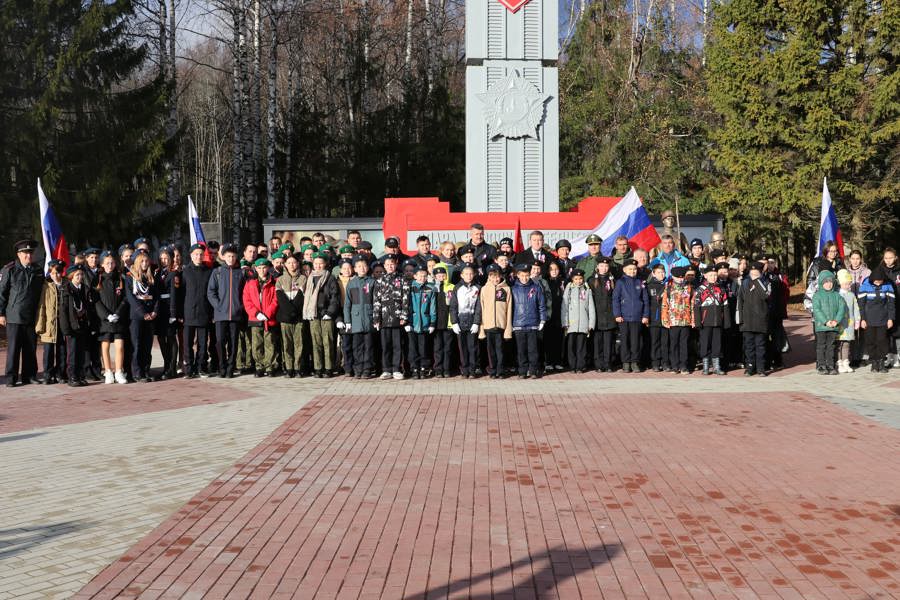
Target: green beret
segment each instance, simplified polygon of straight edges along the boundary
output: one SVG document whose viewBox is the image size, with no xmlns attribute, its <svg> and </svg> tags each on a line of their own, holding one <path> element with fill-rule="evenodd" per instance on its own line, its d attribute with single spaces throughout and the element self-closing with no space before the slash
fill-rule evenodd
<svg viewBox="0 0 900 600">
<path fill-rule="evenodd" d="M 312 250 L 313 252 L 317 252 L 317 248 L 314 244 L 310 243 L 308 243 L 301 246 L 300 251 L 301 253 L 305 253 L 307 249 L 308 250 Z"/>
<path fill-rule="evenodd" d="M 321 252 L 314 252 L 312 256 L 313 259 L 318 259 L 316 258 L 322 259 L 326 261 L 328 261 L 328 257 L 325 253 Z"/>
<path fill-rule="evenodd" d="M 258 258 L 253 264 L 254 267 L 261 267 L 259 266 L 269 267 L 271 266 L 271 262 L 265 258 Z"/>
<path fill-rule="evenodd" d="M 345 246 L 341 246 L 339 250 L 339 254 L 352 253 L 356 252 L 352 245 L 351 247 L 350 245 L 343 245 Z"/>
<path fill-rule="evenodd" d="M 286 251 L 293 253 L 293 245 L 289 242 L 283 244 L 278 248 L 277 252 L 278 254 L 282 254 Z"/>
</svg>

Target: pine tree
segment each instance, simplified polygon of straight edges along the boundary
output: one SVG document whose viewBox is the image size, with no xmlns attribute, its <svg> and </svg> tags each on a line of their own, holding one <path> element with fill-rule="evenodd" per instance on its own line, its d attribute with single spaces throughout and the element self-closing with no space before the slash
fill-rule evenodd
<svg viewBox="0 0 900 600">
<path fill-rule="evenodd" d="M 709 99 L 722 118 L 722 126 L 714 132 L 716 164 L 726 176 L 714 191 L 715 202 L 727 216 L 729 235 L 744 245 L 759 237 L 775 238 L 785 225 L 807 233 L 810 242 L 818 223 L 822 177 L 826 175 L 840 221 L 857 247 L 885 232 L 896 217 L 900 183 L 900 76 L 897 70 L 900 35 L 900 3 L 859 0 L 731 0 L 718 7 L 708 51 Z"/>
<path fill-rule="evenodd" d="M 31 234 L 39 233 L 35 182 L 39 176 L 70 241 L 82 244 L 119 241 L 123 232 L 150 231 L 161 222 L 140 219 L 152 202 L 163 199 L 166 180 L 160 176 L 163 154 L 173 149 L 163 146 L 167 87 L 160 76 L 145 78 L 146 48 L 132 46 L 126 32 L 134 13 L 131 1 L 33 0 L 11 0 L 0 5 L 0 133 L 0 214 Z"/>
</svg>

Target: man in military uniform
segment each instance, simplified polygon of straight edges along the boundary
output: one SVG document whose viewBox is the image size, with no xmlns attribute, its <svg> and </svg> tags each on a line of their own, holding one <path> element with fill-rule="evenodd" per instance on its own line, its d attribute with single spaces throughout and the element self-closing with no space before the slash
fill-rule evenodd
<svg viewBox="0 0 900 600">
<path fill-rule="evenodd" d="M 581 259 L 577 264 L 576 268 L 581 270 L 585 273 L 587 278 L 593 275 L 596 271 L 596 267 L 599 259 L 602 256 L 601 251 L 602 240 L 598 234 L 591 234 L 586 239 L 586 244 L 588 248 L 588 255 Z"/>
<path fill-rule="evenodd" d="M 44 281 L 44 277 L 40 267 L 32 263 L 31 259 L 38 242 L 32 240 L 18 241 L 14 246 L 17 256 L 16 260 L 6 265 L 0 272 L 0 325 L 7 328 L 8 349 L 6 365 L 7 387 L 12 387 L 16 385 L 21 362 L 21 380 L 23 384 L 37 383 L 36 337 L 35 326 L 38 306 Z"/>
</svg>

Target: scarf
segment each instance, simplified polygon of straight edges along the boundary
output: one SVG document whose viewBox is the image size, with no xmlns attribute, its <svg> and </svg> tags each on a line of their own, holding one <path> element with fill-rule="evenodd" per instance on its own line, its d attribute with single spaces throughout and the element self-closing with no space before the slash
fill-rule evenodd
<svg viewBox="0 0 900 600">
<path fill-rule="evenodd" d="M 319 292 L 323 286 L 328 276 L 328 272 L 324 271 L 318 275 L 314 272 L 307 278 L 306 285 L 304 292 L 305 295 L 304 300 L 302 314 L 304 320 L 313 320 L 317 318 L 317 301 Z"/>
</svg>

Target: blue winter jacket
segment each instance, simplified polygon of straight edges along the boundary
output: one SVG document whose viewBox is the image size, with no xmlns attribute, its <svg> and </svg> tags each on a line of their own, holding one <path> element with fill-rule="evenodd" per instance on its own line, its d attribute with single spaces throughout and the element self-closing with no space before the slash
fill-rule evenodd
<svg viewBox="0 0 900 600">
<path fill-rule="evenodd" d="M 866 321 L 868 325 L 880 327 L 886 326 L 888 320 L 893 320 L 896 313 L 895 304 L 896 300 L 893 286 L 890 281 L 884 281 L 879 287 L 871 282 L 870 278 L 866 278 L 859 286 L 858 301 L 861 319 Z"/>
<path fill-rule="evenodd" d="M 514 330 L 537 329 L 539 325 L 547 321 L 546 305 L 544 299 L 544 294 L 541 286 L 531 279 L 523 285 L 517 278 L 512 287 L 513 309 L 512 326 Z"/>
<path fill-rule="evenodd" d="M 427 332 L 430 327 L 435 327 L 437 320 L 437 313 L 436 290 L 432 284 L 427 283 L 421 284 L 415 281 L 411 284 L 409 293 L 410 319 L 410 324 L 413 332 L 420 333 Z"/>
<path fill-rule="evenodd" d="M 246 279 L 245 272 L 239 267 L 230 268 L 224 264 L 213 270 L 207 286 L 207 298 L 213 309 L 213 317 L 215 322 L 224 321 L 241 321 L 246 317 L 243 306 L 243 287 Z"/>
<path fill-rule="evenodd" d="M 613 293 L 613 313 L 615 317 L 623 317 L 626 322 L 639 322 L 643 318 L 650 318 L 650 300 L 645 282 L 638 278 L 623 275 L 616 284 Z"/>
</svg>

